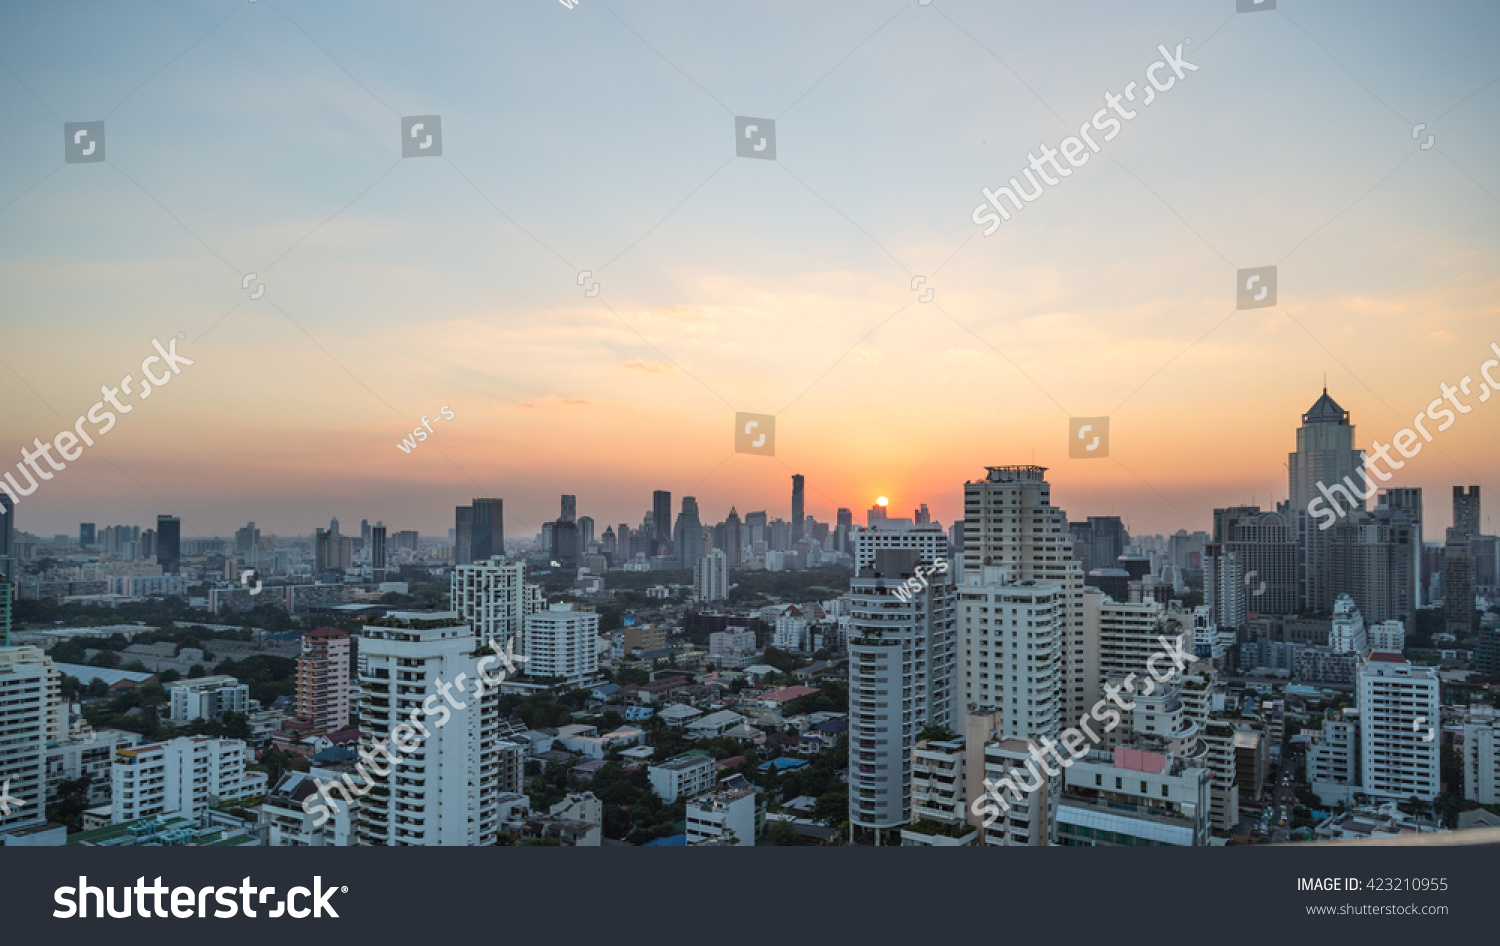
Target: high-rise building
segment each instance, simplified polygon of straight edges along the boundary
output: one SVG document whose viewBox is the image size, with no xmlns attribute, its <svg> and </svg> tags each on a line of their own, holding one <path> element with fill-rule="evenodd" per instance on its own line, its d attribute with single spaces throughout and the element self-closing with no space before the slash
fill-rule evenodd
<svg viewBox="0 0 1500 946">
<path fill-rule="evenodd" d="M 1288 511 L 1262 512 L 1258 507 L 1249 506 L 1215 510 L 1215 533 L 1220 555 L 1233 555 L 1238 564 L 1239 578 L 1243 586 L 1243 609 L 1247 619 L 1253 614 L 1292 614 L 1300 610 L 1302 590 L 1299 567 L 1300 555 L 1295 518 Z"/>
<path fill-rule="evenodd" d="M 526 676 L 536 679 L 551 679 L 570 689 L 594 683 L 598 675 L 598 637 L 599 615 L 591 609 L 586 610 L 569 603 L 556 603 L 526 616 Z"/>
<path fill-rule="evenodd" d="M 968 712 L 994 714 L 994 738 L 1023 740 L 1034 737 L 1056 738 L 1062 727 L 1060 702 L 1063 691 L 1063 619 L 1067 612 L 1062 585 L 1043 582 L 1013 583 L 1003 566 L 986 566 L 968 571 L 957 589 L 957 615 L 960 656 L 960 693 Z"/>
<path fill-rule="evenodd" d="M 582 516 L 577 518 L 580 555 L 588 554 L 595 541 L 595 520 L 589 516 Z"/>
<path fill-rule="evenodd" d="M 296 715 L 311 722 L 316 733 L 332 733 L 346 728 L 350 722 L 351 640 L 347 633 L 334 627 L 321 627 L 305 633 L 301 641 L 301 652 L 297 659 L 296 692 Z"/>
<path fill-rule="evenodd" d="M 866 528 L 872 528 L 874 523 L 878 521 L 884 521 L 887 517 L 887 507 L 877 503 L 868 509 L 866 515 Z"/>
<path fill-rule="evenodd" d="M 80 523 L 79 530 L 79 541 L 80 547 L 86 549 L 91 547 L 95 544 L 96 538 L 96 524 L 91 522 Z"/>
<path fill-rule="evenodd" d="M 498 498 L 473 499 L 472 505 L 471 540 L 470 561 L 478 562 L 487 560 L 493 556 L 501 556 L 505 555 L 503 511 L 503 500 Z"/>
<path fill-rule="evenodd" d="M 361 519 L 361 541 L 364 547 L 368 548 L 371 541 L 371 526 L 367 519 Z"/>
<path fill-rule="evenodd" d="M 0 576 L 0 647 L 10 647 L 13 621 L 14 597 L 16 589 L 15 583 L 4 576 Z"/>
<path fill-rule="evenodd" d="M 913 521 L 918 525 L 924 525 L 932 523 L 931 514 L 926 503 L 922 503 L 917 510 L 914 511 Z"/>
<path fill-rule="evenodd" d="M 1475 565 L 1470 545 L 1466 539 L 1457 535 L 1455 530 L 1449 529 L 1448 541 L 1442 550 L 1442 565 L 1441 569 L 1445 631 L 1461 638 L 1471 634 L 1477 606 L 1477 596 L 1475 590 Z"/>
<path fill-rule="evenodd" d="M 14 509 L 14 501 L 8 493 L 0 493 L 0 577 L 15 578 L 17 566 L 14 533 L 15 514 Z"/>
<path fill-rule="evenodd" d="M 653 546 L 648 555 L 666 554 L 672 539 L 671 492 L 666 490 L 657 490 L 653 492 L 652 519 L 654 529 Z"/>
<path fill-rule="evenodd" d="M 513 639 L 512 652 L 523 655 L 527 654 L 527 643 L 525 639 L 525 618 L 541 609 L 542 599 L 539 586 L 526 583 L 524 563 L 507 564 L 500 556 L 484 561 L 454 568 L 450 583 L 451 606 L 473 630 L 475 647 L 484 647 L 492 640 L 503 647 Z"/>
<path fill-rule="evenodd" d="M 1336 595 L 1345 590 L 1337 585 L 1332 572 L 1331 540 L 1325 510 L 1341 519 L 1353 511 L 1364 511 L 1365 501 L 1374 490 L 1373 482 L 1364 476 L 1364 452 L 1355 447 L 1355 428 L 1350 422 L 1350 413 L 1339 406 L 1325 390 L 1304 415 L 1296 434 L 1296 450 L 1288 455 L 1290 512 L 1296 519 L 1301 555 L 1301 606 L 1324 614 L 1331 609 Z"/>
<path fill-rule="evenodd" d="M 791 529 L 790 544 L 793 548 L 804 536 L 805 500 L 804 477 L 800 474 L 793 474 L 792 479 L 791 512 Z"/>
<path fill-rule="evenodd" d="M 370 561 L 372 568 L 383 569 L 387 567 L 387 530 L 381 521 L 370 529 L 369 547 L 370 551 Z"/>
<path fill-rule="evenodd" d="M 577 517 L 577 506 L 576 495 L 568 494 L 562 494 L 560 508 L 560 519 L 564 521 L 571 522 L 575 521 Z"/>
<path fill-rule="evenodd" d="M 181 548 L 180 521 L 177 517 L 168 515 L 158 515 L 156 532 L 157 538 L 156 561 L 161 566 L 163 574 L 179 574 L 181 565 Z"/>
<path fill-rule="evenodd" d="M 766 511 L 754 511 L 746 514 L 744 521 L 745 533 L 744 540 L 746 545 L 753 548 L 757 542 L 769 542 L 768 521 L 768 515 Z"/>
<path fill-rule="evenodd" d="M 691 569 L 704 552 L 703 530 L 695 497 L 683 496 L 681 510 L 675 526 L 673 538 L 677 567 L 685 569 Z"/>
<path fill-rule="evenodd" d="M 874 566 L 876 556 L 881 549 L 910 549 L 918 552 L 922 562 L 930 564 L 947 561 L 947 536 L 939 524 L 916 525 L 911 519 L 884 519 L 876 522 L 871 529 L 858 533 L 854 567 L 857 575 L 861 570 Z"/>
<path fill-rule="evenodd" d="M 1203 577 L 1204 585 L 1204 603 L 1210 610 L 1210 618 L 1216 626 L 1237 629 L 1243 627 L 1247 618 L 1246 598 L 1248 591 L 1243 580 L 1244 570 L 1235 551 L 1227 550 L 1217 542 L 1205 546 Z"/>
<path fill-rule="evenodd" d="M 470 564 L 473 560 L 472 551 L 472 542 L 473 506 L 466 505 L 455 507 L 454 552 L 454 565 Z"/>
<path fill-rule="evenodd" d="M 48 743 L 67 736 L 67 716 L 60 692 L 62 677 L 50 658 L 37 646 L 8 647 L 0 648 L 0 705 L 6 708 L 0 715 L 0 785 L 8 784 L 8 794 L 23 803 L 0 813 L 0 830 L 45 822 L 46 792 L 45 766 Z"/>
<path fill-rule="evenodd" d="M 745 541 L 743 527 L 736 509 L 732 506 L 729 514 L 724 523 L 724 538 L 722 547 L 727 555 L 727 568 L 737 568 L 742 567 Z"/>
<path fill-rule="evenodd" d="M 1463 759 L 1464 779 L 1463 792 L 1466 799 L 1484 805 L 1500 804 L 1500 738 L 1499 719 L 1495 707 L 1477 704 L 1471 707 L 1464 729 Z"/>
<path fill-rule="evenodd" d="M 1011 581 L 1034 581 L 1058 584 L 1063 588 L 1063 697 L 1060 708 L 1063 718 L 1081 717 L 1102 695 L 1097 670 L 1090 670 L 1099 648 L 1097 625 L 1090 627 L 1084 621 L 1083 574 L 1072 553 L 1072 540 L 1065 511 L 1052 505 L 1045 467 L 1029 465 L 987 467 L 985 478 L 965 483 L 965 510 L 963 536 L 963 567 L 966 572 L 988 565 L 1006 567 Z"/>
<path fill-rule="evenodd" d="M 1336 653 L 1354 654 L 1361 659 L 1369 651 L 1369 643 L 1367 628 L 1362 614 L 1356 606 L 1353 597 L 1342 593 L 1335 601 L 1328 643 L 1329 647 Z"/>
<path fill-rule="evenodd" d="M 116 824 L 175 814 L 193 820 L 213 804 L 266 794 L 268 775 L 247 769 L 247 764 L 255 759 L 248 745 L 242 740 L 188 735 L 159 743 L 142 744 L 118 750 L 111 770 L 111 819 Z"/>
<path fill-rule="evenodd" d="M 545 540 L 552 560 L 565 568 L 576 568 L 581 561 L 583 552 L 579 525 L 576 521 L 559 519 L 552 523 L 544 524 Z"/>
<path fill-rule="evenodd" d="M 1414 606 L 1419 607 L 1428 603 L 1422 573 L 1423 565 L 1421 551 L 1424 547 L 1423 528 L 1423 507 L 1422 488 L 1391 488 L 1382 490 L 1378 495 L 1378 505 L 1401 510 L 1412 524 L 1412 544 L 1417 553 L 1413 557 L 1413 584 L 1416 589 L 1416 596 L 1413 600 Z"/>
<path fill-rule="evenodd" d="M 1439 680 L 1435 668 L 1415 666 L 1399 654 L 1377 651 L 1371 653 L 1356 671 L 1356 704 L 1359 709 L 1361 790 L 1370 795 L 1403 801 L 1412 797 L 1430 801 L 1440 793 L 1439 740 L 1433 737 L 1440 724 Z"/>
<path fill-rule="evenodd" d="M 863 551 L 864 534 L 856 558 L 872 562 L 851 580 L 851 610 L 848 643 L 850 669 L 849 810 L 851 825 L 881 834 L 912 820 L 911 757 L 918 733 L 929 724 L 951 729 L 957 725 L 957 650 L 954 589 L 948 571 L 935 572 L 938 560 L 925 547 L 916 528 L 905 532 L 911 545 Z"/>
<path fill-rule="evenodd" d="M 693 577 L 694 599 L 700 602 L 722 601 L 728 597 L 728 555 L 721 549 L 712 549 L 700 557 L 694 566 Z"/>
<path fill-rule="evenodd" d="M 363 774 L 374 787 L 359 802 L 356 831 L 358 844 L 385 846 L 490 846 L 496 842 L 500 819 L 500 773 L 491 761 L 500 743 L 499 689 L 486 688 L 482 698 L 456 680 L 476 673 L 474 632 L 455 612 L 391 612 L 377 624 L 364 626 L 358 654 L 359 678 L 362 689 L 360 755 L 381 760 L 397 731 L 410 732 L 413 715 L 424 722 L 425 734 L 415 751 L 395 753 L 400 761 L 380 774 L 369 764 Z M 451 707 L 437 700 L 446 716 L 424 715 L 424 699 L 439 692 L 439 684 L 448 687 Z"/>
<path fill-rule="evenodd" d="M 1460 537 L 1467 538 L 1481 533 L 1481 520 L 1480 491 L 1478 485 L 1471 485 L 1467 491 L 1461 486 L 1453 486 L 1453 528 Z"/>
</svg>

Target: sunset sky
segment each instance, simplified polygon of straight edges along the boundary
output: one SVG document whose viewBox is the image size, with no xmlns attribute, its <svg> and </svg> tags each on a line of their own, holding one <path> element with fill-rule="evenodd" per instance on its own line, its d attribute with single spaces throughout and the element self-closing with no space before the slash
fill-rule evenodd
<svg viewBox="0 0 1500 946">
<path fill-rule="evenodd" d="M 925 502 L 945 525 L 962 512 L 962 484 L 993 464 L 1041 463 L 1069 516 L 1121 514 L 1136 533 L 1208 529 L 1213 506 L 1284 500 L 1295 426 L 1323 387 L 1353 415 L 1360 444 L 1389 439 L 1448 384 L 1477 374 L 1500 330 L 1500 5 L 1279 0 L 1279 10 L 1235 15 L 1233 2 L 999 4 L 975 0 L 739 4 L 602 0 L 432 4 L 221 0 L 213 3 L 0 4 L 0 473 L 37 437 L 48 441 L 170 337 L 195 363 L 17 508 L 17 528 L 49 536 L 86 522 L 152 525 L 158 512 L 182 516 L 184 536 L 225 535 L 251 519 L 266 533 L 305 534 L 334 516 L 445 535 L 456 503 L 503 496 L 509 536 L 536 532 L 566 491 L 597 524 L 639 523 L 655 488 L 696 496 L 706 522 L 760 508 L 787 517 L 792 473 L 807 476 L 807 512 L 823 520 L 886 495 L 898 516 Z M 969 215 L 1043 144 L 1055 147 L 1178 43 L 1197 69 L 1154 100 L 1090 161 L 985 238 Z M 1477 403 L 1390 484 L 1425 488 L 1429 540 L 1448 524 L 1451 485 L 1481 483 L 1487 532 L 1500 484 L 1500 402 Z M 105 120 L 106 162 L 63 164 L 61 123 Z M 777 415 L 775 458 L 733 453 L 735 411 Z M 1235 310 L 1236 268 L 1278 266 L 1278 307 Z M 442 157 L 401 158 L 401 116 L 441 115 Z M 776 161 L 735 157 L 735 116 L 775 119 Z M 1069 417 L 1108 416 L 1110 457 L 1069 459 Z M 395 445 L 446 405 L 455 414 L 408 454 Z"/>
</svg>

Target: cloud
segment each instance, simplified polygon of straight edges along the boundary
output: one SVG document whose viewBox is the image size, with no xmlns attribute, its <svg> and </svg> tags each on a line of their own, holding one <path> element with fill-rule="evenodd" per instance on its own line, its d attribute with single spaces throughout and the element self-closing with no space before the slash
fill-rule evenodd
<svg viewBox="0 0 1500 946">
<path fill-rule="evenodd" d="M 676 370 L 676 366 L 668 362 L 647 362 L 638 359 L 622 364 L 625 369 L 630 370 L 642 371 L 654 374 L 668 372 Z"/>
<path fill-rule="evenodd" d="M 547 395 L 547 396 L 529 401 L 518 402 L 519 407 L 530 409 L 538 409 L 548 411 L 556 411 L 568 407 L 588 405 L 592 402 L 578 398 L 562 398 L 555 395 Z"/>
</svg>

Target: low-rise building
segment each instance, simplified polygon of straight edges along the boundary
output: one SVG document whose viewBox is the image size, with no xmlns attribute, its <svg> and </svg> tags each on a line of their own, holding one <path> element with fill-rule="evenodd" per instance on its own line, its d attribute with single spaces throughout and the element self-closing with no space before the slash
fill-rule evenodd
<svg viewBox="0 0 1500 946">
<path fill-rule="evenodd" d="M 1058 807 L 1057 843 L 1064 846 L 1205 846 L 1210 838 L 1212 777 L 1210 771 L 1164 754 L 1119 747 L 1113 751 L 1093 750 L 1066 769 L 1064 795 Z"/>
<path fill-rule="evenodd" d="M 691 798 L 686 805 L 686 837 L 688 845 L 715 844 L 734 846 L 753 846 L 759 833 L 760 817 L 757 804 L 755 787 L 738 774 L 724 780 L 717 789 Z"/>
<path fill-rule="evenodd" d="M 215 801 L 231 801 L 264 794 L 267 788 L 266 773 L 247 771 L 246 764 L 250 758 L 249 747 L 241 740 L 194 736 L 118 749 L 111 771 L 112 822 L 119 824 L 165 815 L 179 814 L 193 819 Z"/>
<path fill-rule="evenodd" d="M 55 801 L 63 783 L 76 781 L 86 776 L 91 776 L 88 791 L 88 806 L 108 805 L 111 797 L 111 770 L 117 750 L 138 744 L 143 739 L 138 733 L 103 729 L 49 744 L 46 751 L 46 772 L 47 794 L 49 801 Z"/>
<path fill-rule="evenodd" d="M 717 768 L 712 758 L 705 755 L 685 754 L 648 766 L 648 778 L 653 789 L 665 804 L 671 804 L 680 797 L 697 795 L 709 790 L 714 786 L 717 775 Z"/>
<path fill-rule="evenodd" d="M 213 675 L 194 679 L 182 679 L 166 685 L 170 703 L 170 718 L 175 722 L 189 722 L 201 719 L 215 719 L 228 712 L 247 714 L 249 710 L 249 687 L 230 675 Z"/>
</svg>

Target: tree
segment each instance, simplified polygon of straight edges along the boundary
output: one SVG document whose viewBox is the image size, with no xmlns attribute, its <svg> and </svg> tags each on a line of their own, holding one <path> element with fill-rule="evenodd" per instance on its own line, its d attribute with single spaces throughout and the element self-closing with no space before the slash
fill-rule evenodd
<svg viewBox="0 0 1500 946">
<path fill-rule="evenodd" d="M 190 668 L 187 675 L 188 679 L 196 679 L 204 677 L 208 675 L 206 669 L 200 664 L 193 664 Z"/>
</svg>

